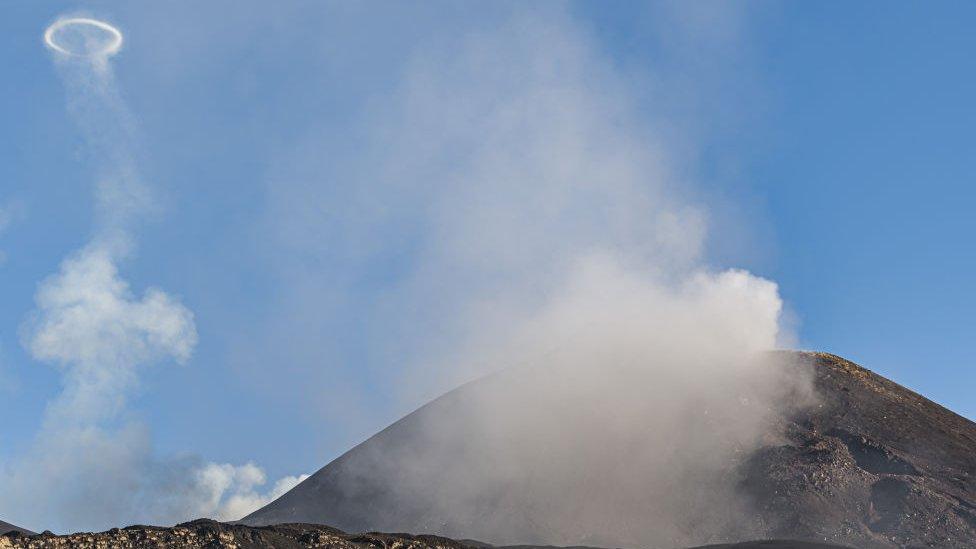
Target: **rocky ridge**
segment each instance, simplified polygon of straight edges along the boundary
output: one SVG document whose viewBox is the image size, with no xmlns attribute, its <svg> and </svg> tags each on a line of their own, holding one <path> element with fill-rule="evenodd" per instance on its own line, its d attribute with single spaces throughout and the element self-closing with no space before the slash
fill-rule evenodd
<svg viewBox="0 0 976 549">
<path fill-rule="evenodd" d="M 348 534 L 328 526 L 308 524 L 288 524 L 260 527 L 221 523 L 202 519 L 168 528 L 145 526 L 135 526 L 98 533 L 77 533 L 59 536 L 48 532 L 34 535 L 11 533 L 0 535 L 0 549 L 157 549 L 221 548 L 232 549 L 293 549 L 316 548 L 343 549 L 557 549 L 534 546 L 513 546 L 501 548 L 470 540 L 458 541 L 436 536 L 380 533 Z M 840 546 L 786 541 L 764 541 L 732 545 L 710 546 L 706 549 L 845 549 Z M 580 547 L 567 549 L 589 549 Z"/>
<path fill-rule="evenodd" d="M 256 528 L 201 519 L 168 528 L 149 526 L 134 526 L 97 533 L 79 533 L 56 535 L 49 532 L 33 535 L 10 533 L 0 536 L 0 549 L 89 549 L 126 548 L 130 549 L 157 548 L 213 548 L 246 549 L 272 548 L 283 549 L 314 548 L 355 549 L 372 547 L 386 549 L 466 549 L 466 545 L 449 539 L 432 536 L 401 534 L 348 534 L 327 526 L 307 524 L 287 524 Z"/>
</svg>

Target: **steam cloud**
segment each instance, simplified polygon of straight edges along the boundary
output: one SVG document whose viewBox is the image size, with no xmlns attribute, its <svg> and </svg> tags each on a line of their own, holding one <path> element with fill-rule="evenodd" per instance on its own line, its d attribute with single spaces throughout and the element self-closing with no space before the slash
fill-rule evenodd
<svg viewBox="0 0 976 549">
<path fill-rule="evenodd" d="M 469 379 L 501 370 L 449 423 L 430 419 L 422 436 L 434 448 L 456 448 L 452 455 L 378 455 L 365 467 L 399 495 L 422 494 L 431 505 L 431 530 L 500 542 L 600 543 L 601 532 L 623 528 L 636 545 L 666 545 L 731 536 L 750 514 L 729 471 L 763 441 L 776 436 L 775 416 L 805 401 L 806 383 L 771 365 L 762 352 L 791 340 L 781 321 L 782 303 L 774 283 L 741 270 L 716 269 L 706 259 L 710 218 L 683 163 L 691 156 L 672 130 L 688 121 L 667 112 L 677 96 L 694 96 L 700 90 L 669 88 L 669 73 L 638 81 L 620 70 L 561 9 L 523 9 L 500 27 L 465 29 L 413 54 L 393 92 L 370 98 L 359 127 L 345 134 L 349 149 L 337 144 L 328 120 L 295 135 L 309 135 L 271 170 L 269 226 L 279 253 L 272 258 L 285 297 L 254 339 L 239 346 L 261 363 L 272 352 L 280 368 L 255 375 L 289 376 L 288 393 L 306 387 L 309 406 L 321 407 L 323 386 L 330 390 L 323 416 L 371 420 L 376 401 L 398 396 L 411 405 Z M 130 521 L 172 522 L 189 516 L 231 517 L 280 493 L 304 477 L 283 479 L 266 491 L 260 468 L 155 457 L 144 425 L 124 419 L 125 400 L 146 363 L 186 359 L 196 343 L 192 315 L 178 300 L 158 290 L 134 293 L 117 273 L 130 248 L 133 220 L 153 207 L 152 191 L 137 177 L 132 120 L 118 94 L 107 59 L 59 59 L 72 110 L 100 159 L 97 236 L 39 289 L 37 315 L 26 324 L 24 342 L 38 358 L 62 365 L 66 390 L 54 403 L 32 453 L 4 471 L 10 499 L 0 502 L 0 514 L 18 524 L 50 526 L 42 517 L 59 516 L 62 529 Z M 662 16 L 673 50 L 688 46 L 695 61 L 736 49 L 736 13 L 692 13 L 731 7 L 698 4 Z M 479 503 L 508 495 L 511 486 L 530 486 L 532 499 L 508 502 L 509 515 L 481 516 Z M 58 409 L 77 405 L 96 389 L 89 420 L 73 425 Z M 83 349 L 66 342 L 97 325 L 93 348 Z M 493 461 L 460 470 L 463 458 L 487 456 Z M 80 280 L 98 291 L 66 290 Z M 724 64 L 705 66 L 701 74 L 720 73 Z M 85 356 L 109 356 L 89 368 Z M 109 318 L 111 330 L 88 320 Z M 361 391 L 362 376 L 376 383 Z"/>
<path fill-rule="evenodd" d="M 97 226 L 91 242 L 63 261 L 59 272 L 41 283 L 35 297 L 36 309 L 22 328 L 23 343 L 35 359 L 57 365 L 62 373 L 62 391 L 47 406 L 41 429 L 26 455 L 0 467 L 0 481 L 5 486 L 0 515 L 35 528 L 58 530 L 96 529 L 135 523 L 168 524 L 200 516 L 232 520 L 256 509 L 300 481 L 296 476 L 281 479 L 262 494 L 258 489 L 266 483 L 263 471 L 253 464 L 238 466 L 203 462 L 193 457 L 161 459 L 154 456 L 147 427 L 126 417 L 127 398 L 138 385 L 139 370 L 155 363 L 188 361 L 198 341 L 192 312 L 174 297 L 155 287 L 137 296 L 119 273 L 119 266 L 132 252 L 136 219 L 153 209 L 152 191 L 138 173 L 135 124 L 116 86 L 109 58 L 121 47 L 122 34 L 108 23 L 86 18 L 61 18 L 44 35 L 68 90 L 68 108 L 84 134 L 97 170 Z"/>
<path fill-rule="evenodd" d="M 264 471 L 252 464 L 237 466 L 212 463 L 196 471 L 198 484 L 208 489 L 209 498 L 205 499 L 205 504 L 200 512 L 201 516 L 211 516 L 219 520 L 236 520 L 263 506 L 279 497 L 307 478 L 309 475 L 290 476 L 280 479 L 265 493 L 258 492 L 256 488 L 267 483 Z"/>
<path fill-rule="evenodd" d="M 273 322 L 287 327 L 310 325 L 309 334 L 288 332 L 289 345 L 312 359 L 308 372 L 325 372 L 334 387 L 343 372 L 321 368 L 322 356 L 334 353 L 340 342 L 320 337 L 330 330 L 315 322 L 352 300 L 364 310 L 368 364 L 420 394 L 430 394 L 487 373 L 503 371 L 464 395 L 479 395 L 429 423 L 405 453 L 378 451 L 351 478 L 371 479 L 416 510 L 430 504 L 429 530 L 501 543 L 597 544 L 625 536 L 636 546 L 686 545 L 735 537 L 759 526 L 749 521 L 749 502 L 737 493 L 735 469 L 757 446 L 777 439 L 776 417 L 808 402 L 809 382 L 771 363 L 770 350 L 793 339 L 781 321 L 783 305 L 776 284 L 741 270 L 714 269 L 705 255 L 709 215 L 681 167 L 681 159 L 693 156 L 668 142 L 668 113 L 656 110 L 658 125 L 639 115 L 632 80 L 615 69 L 565 13 L 528 12 L 495 29 L 472 33 L 414 56 L 395 92 L 373 101 L 383 106 L 365 116 L 356 155 L 344 154 L 327 138 L 311 137 L 272 179 L 273 225 L 280 237 L 282 278 L 294 293 Z M 417 517 L 400 518 L 394 506 L 365 527 L 400 530 Z M 357 285 L 380 264 L 393 274 L 364 296 Z M 651 87 L 650 96 L 666 97 L 669 90 Z M 734 48 L 716 37 L 715 48 Z M 353 499 L 360 486 L 346 486 Z M 408 364 L 396 373 L 389 364 Z"/>
</svg>

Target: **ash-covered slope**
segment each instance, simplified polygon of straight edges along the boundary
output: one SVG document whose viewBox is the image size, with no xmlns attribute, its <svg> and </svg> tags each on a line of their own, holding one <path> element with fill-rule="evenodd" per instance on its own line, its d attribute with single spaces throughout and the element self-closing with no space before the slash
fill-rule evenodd
<svg viewBox="0 0 976 549">
<path fill-rule="evenodd" d="M 486 398 L 499 398 L 514 379 L 498 375 L 459 388 L 412 413 L 339 458 L 282 497 L 244 519 L 244 523 L 316 522 L 356 531 L 410 531 L 484 540 L 501 544 L 524 543 L 572 545 L 676 547 L 758 539 L 801 539 L 870 548 L 913 547 L 970 548 L 976 546 L 976 424 L 843 358 L 820 353 L 782 353 L 780 362 L 795 375 L 811 375 L 817 400 L 805 407 L 771 406 L 764 440 L 757 447 L 742 446 L 712 462 L 686 462 L 686 454 L 669 449 L 667 437 L 656 441 L 657 454 L 628 455 L 626 443 L 644 436 L 639 430 L 592 442 L 597 449 L 612 443 L 596 460 L 538 460 L 552 440 L 543 433 L 531 440 L 519 439 L 516 446 L 534 466 L 515 475 L 507 469 L 510 456 L 500 454 L 505 433 L 492 432 L 492 423 L 474 419 L 465 410 Z M 706 396 L 686 413 L 694 418 L 682 427 L 683 445 L 700 443 L 704 452 L 713 447 L 707 441 L 724 436 L 737 419 L 733 409 L 710 409 L 710 397 Z M 513 407 L 528 420 L 546 410 L 526 401 Z M 572 479 L 572 490 L 554 490 L 551 478 Z M 666 468 L 671 483 L 661 481 L 661 474 L 647 475 L 640 468 Z M 586 420 L 585 413 L 568 418 L 567 430 Z M 750 401 L 745 387 L 728 388 L 740 393 L 744 406 Z M 575 403 L 586 413 L 587 401 Z M 586 441 L 579 441 L 582 452 L 588 451 Z"/>
<path fill-rule="evenodd" d="M 816 373 L 816 385 L 821 401 L 817 407 L 787 422 L 788 444 L 765 447 L 749 458 L 742 485 L 760 506 L 758 512 L 772 536 L 839 540 L 860 547 L 976 547 L 976 424 L 907 389 L 842 358 L 826 354 L 812 354 L 805 357 Z"/>
<path fill-rule="evenodd" d="M 16 531 L 26 533 L 28 534 L 33 533 L 27 530 L 2 521 L 0 521 L 0 535 L 10 532 Z"/>
</svg>

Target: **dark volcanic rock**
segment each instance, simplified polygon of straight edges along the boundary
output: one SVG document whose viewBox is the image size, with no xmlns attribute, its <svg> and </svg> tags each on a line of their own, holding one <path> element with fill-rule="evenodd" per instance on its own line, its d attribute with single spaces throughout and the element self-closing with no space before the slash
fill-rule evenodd
<svg viewBox="0 0 976 549">
<path fill-rule="evenodd" d="M 725 544 L 721 544 L 704 546 L 692 549 L 841 549 L 840 546 L 811 542 L 779 540 L 767 540 Z"/>
<path fill-rule="evenodd" d="M 366 548 L 389 549 L 465 549 L 466 545 L 449 539 L 432 536 L 415 536 L 407 534 L 347 534 L 328 526 L 305 524 L 286 524 L 264 527 L 251 527 L 240 525 L 219 523 L 211 520 L 197 520 L 170 528 L 147 526 L 135 526 L 98 533 L 78 533 L 59 536 L 48 533 L 28 536 L 14 533 L 0 536 L 0 549 L 75 549 L 120 548 L 142 549 L 157 548 L 220 548 L 253 549 L 272 548 L 281 549 L 318 548 L 353 549 Z"/>
<path fill-rule="evenodd" d="M 737 500 L 710 498 L 706 490 L 685 502 L 688 537 L 669 535 L 652 543 L 642 542 L 640 514 L 609 513 L 604 521 L 574 524 L 551 519 L 604 505 L 608 501 L 583 498 L 541 499 L 531 477 L 524 482 L 507 482 L 504 476 L 481 497 L 471 500 L 473 521 L 454 521 L 438 504 L 439 496 L 466 482 L 465 471 L 490 471 L 496 466 L 491 445 L 480 442 L 485 436 L 464 420 L 463 409 L 491 379 L 463 386 L 409 415 L 331 463 L 284 496 L 243 520 L 250 525 L 302 522 L 333 524 L 347 530 L 415 531 L 484 539 L 495 542 L 564 543 L 625 547 L 655 545 L 673 547 L 693 545 L 697 535 L 706 542 L 757 539 L 795 539 L 842 544 L 865 549 L 907 547 L 976 548 L 976 424 L 892 382 L 839 357 L 818 353 L 782 353 L 784 366 L 812 376 L 818 399 L 815 405 L 769 418 L 769 437 L 763 445 L 728 463 L 721 476 L 736 486 Z M 704 439 L 722 431 L 720 422 L 730 418 L 711 416 L 710 423 L 692 423 Z M 706 532 L 694 529 L 695 519 L 704 525 L 722 524 L 725 530 Z M 410 470 L 411 463 L 432 463 L 434 472 Z M 424 427 L 433 417 L 440 423 L 435 437 Z M 646 496 L 649 501 L 627 500 L 637 506 L 654 506 L 653 495 Z M 528 540 L 505 537 L 509 532 L 532 533 Z M 600 495 L 600 472 L 596 472 L 592 494 Z M 738 506 L 737 515 L 720 516 L 726 507 Z M 668 488 L 678 489 L 684 481 L 680 479 Z M 545 476 L 544 468 L 533 473 Z"/>
<path fill-rule="evenodd" d="M 788 443 L 763 448 L 750 459 L 743 484 L 748 493 L 761 505 L 760 511 L 770 537 L 784 537 L 840 540 L 861 547 L 976 547 L 976 424 L 886 379 L 839 357 L 819 353 L 805 357 L 816 370 L 816 384 L 822 402 L 810 412 L 787 423 Z"/>
<path fill-rule="evenodd" d="M 60 536 L 47 533 L 31 536 L 14 533 L 0 536 L 0 549 L 91 549 L 114 548 L 143 549 L 172 548 L 287 549 L 322 548 L 337 549 L 557 549 L 550 547 L 528 546 L 498 547 L 471 541 L 461 542 L 436 536 L 380 533 L 348 534 L 327 526 L 308 524 L 283 524 L 274 526 L 258 527 L 220 523 L 209 520 L 197 520 L 170 528 L 135 526 L 98 533 L 78 533 Z M 840 546 L 783 541 L 765 541 L 711 547 L 707 549 L 845 549 Z M 590 549 L 584 547 L 564 549 Z"/>
<path fill-rule="evenodd" d="M 18 531 L 27 534 L 34 533 L 27 530 L 2 521 L 0 521 L 0 534 L 4 534 L 10 532 Z"/>
</svg>

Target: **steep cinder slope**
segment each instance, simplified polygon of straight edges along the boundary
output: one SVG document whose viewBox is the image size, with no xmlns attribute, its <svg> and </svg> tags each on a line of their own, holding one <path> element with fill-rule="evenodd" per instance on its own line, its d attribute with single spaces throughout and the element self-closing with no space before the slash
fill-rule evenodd
<svg viewBox="0 0 976 549">
<path fill-rule="evenodd" d="M 760 506 L 759 513 L 771 537 L 783 537 L 840 540 L 860 547 L 976 547 L 976 424 L 905 388 L 844 359 L 829 354 L 810 354 L 801 356 L 815 371 L 820 402 L 817 407 L 786 422 L 788 443 L 764 447 L 749 460 L 742 486 Z"/>
<path fill-rule="evenodd" d="M 28 530 L 14 526 L 14 525 L 1 521 L 0 522 L 0 535 L 13 531 L 17 531 L 29 534 L 33 533 Z"/>
<path fill-rule="evenodd" d="M 976 424 L 900 386 L 846 360 L 826 353 L 781 353 L 782 366 L 813 377 L 817 400 L 814 405 L 769 419 L 767 442 L 737 459 L 730 459 L 720 476 L 735 485 L 736 500 L 699 490 L 692 498 L 682 494 L 687 523 L 660 538 L 640 526 L 642 513 L 695 477 L 680 477 L 668 490 L 649 490 L 643 500 L 628 491 L 613 514 L 594 515 L 591 508 L 620 503 L 600 492 L 605 471 L 577 471 L 588 491 L 570 498 L 547 498 L 537 488 L 548 473 L 541 467 L 515 481 L 500 472 L 495 485 L 478 484 L 479 496 L 465 500 L 466 513 L 456 515 L 440 504 L 477 472 L 479 480 L 497 464 L 485 425 L 470 422 L 464 408 L 507 383 L 496 376 L 461 387 L 410 414 L 331 463 L 281 498 L 244 519 L 245 523 L 317 522 L 355 531 L 373 530 L 422 532 L 501 543 L 574 544 L 627 547 L 640 546 L 678 547 L 711 542 L 775 538 L 837 543 L 866 549 L 904 547 L 970 548 L 976 546 Z M 735 419 L 728 415 L 692 425 L 702 439 L 720 435 L 722 422 Z M 564 516 L 600 517 L 566 525 Z M 729 507 L 738 507 L 733 515 L 721 516 Z M 640 512 L 628 515 L 627 504 Z"/>
</svg>

